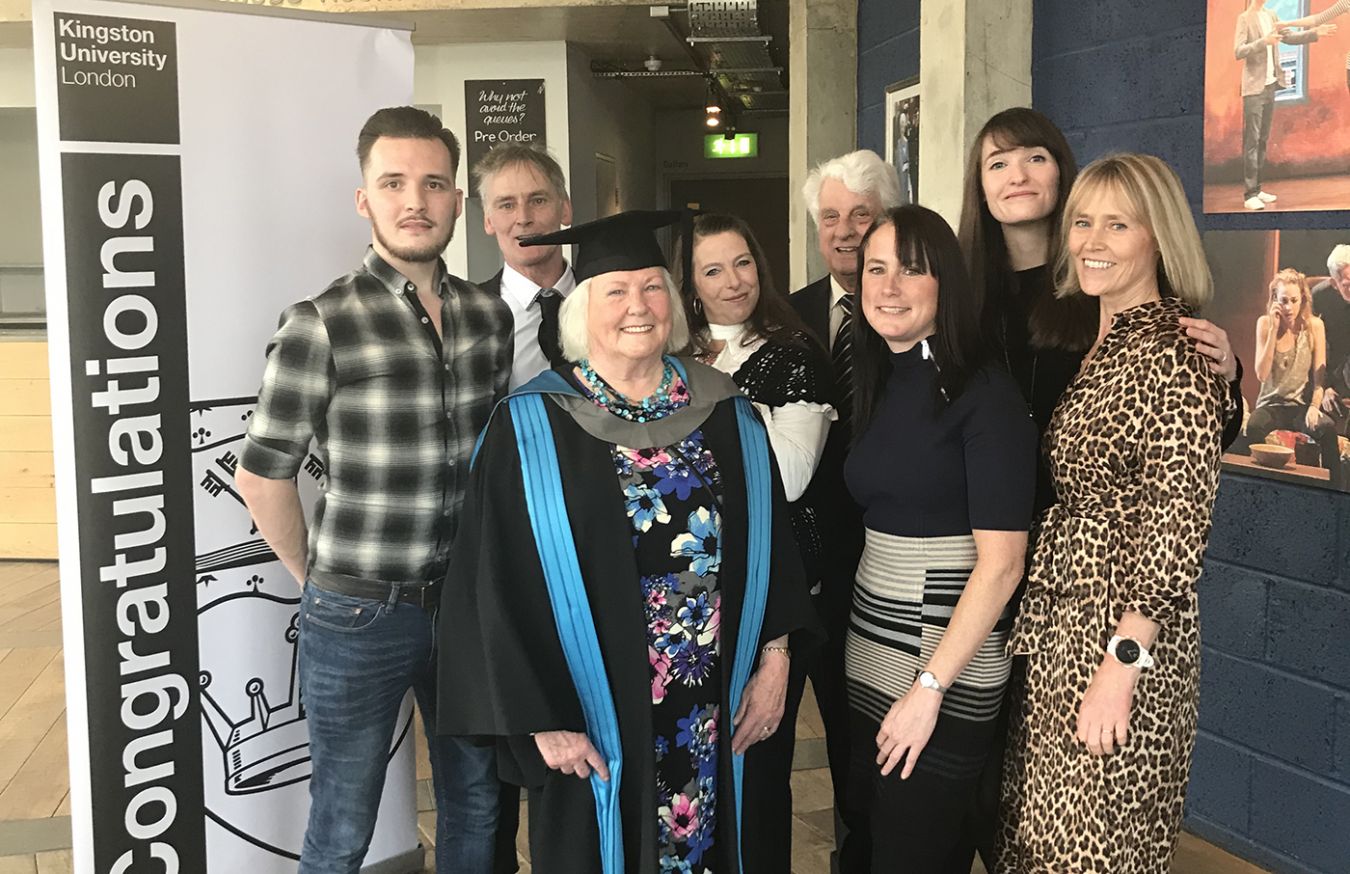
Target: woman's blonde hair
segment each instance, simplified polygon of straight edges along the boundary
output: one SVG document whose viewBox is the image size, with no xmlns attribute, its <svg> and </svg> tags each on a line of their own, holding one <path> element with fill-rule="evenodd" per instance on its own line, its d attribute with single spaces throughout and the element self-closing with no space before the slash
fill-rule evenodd
<svg viewBox="0 0 1350 874">
<path fill-rule="evenodd" d="M 1130 214 L 1146 226 L 1156 242 L 1160 255 L 1157 271 L 1159 290 L 1164 297 L 1175 296 L 1193 308 L 1200 308 L 1213 297 L 1213 282 L 1200 237 L 1178 176 L 1164 161 L 1151 155 L 1126 153 L 1108 156 L 1094 161 L 1080 172 L 1070 192 L 1063 215 L 1062 240 L 1055 267 L 1055 282 L 1058 296 L 1067 296 L 1082 293 L 1068 240 L 1073 223 L 1087 200 L 1103 192 L 1112 192 L 1122 197 Z"/>
<path fill-rule="evenodd" d="M 589 293 L 596 276 L 582 281 L 561 305 L 559 312 L 559 336 L 562 353 L 567 360 L 575 362 L 589 357 L 589 338 L 587 322 Z M 667 354 L 680 354 L 690 345 L 690 334 L 683 304 L 668 270 L 661 268 L 661 276 L 669 298 L 671 327 L 663 352 Z"/>
<path fill-rule="evenodd" d="M 1274 302 L 1279 287 L 1283 285 L 1296 287 L 1300 294 L 1300 304 L 1297 322 L 1296 330 L 1300 332 L 1306 328 L 1312 318 L 1311 295 L 1305 275 L 1294 268 L 1284 268 L 1275 274 L 1269 285 L 1269 293 L 1267 304 Z"/>
</svg>

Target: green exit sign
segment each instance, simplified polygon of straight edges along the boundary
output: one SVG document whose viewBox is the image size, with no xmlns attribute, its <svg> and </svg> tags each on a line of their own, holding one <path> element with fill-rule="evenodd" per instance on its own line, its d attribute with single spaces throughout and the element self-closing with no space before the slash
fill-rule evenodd
<svg viewBox="0 0 1350 874">
<path fill-rule="evenodd" d="M 721 134 L 705 134 L 704 154 L 706 158 L 714 159 L 727 158 L 741 158 L 758 157 L 758 133 L 738 133 L 729 138 Z"/>
</svg>

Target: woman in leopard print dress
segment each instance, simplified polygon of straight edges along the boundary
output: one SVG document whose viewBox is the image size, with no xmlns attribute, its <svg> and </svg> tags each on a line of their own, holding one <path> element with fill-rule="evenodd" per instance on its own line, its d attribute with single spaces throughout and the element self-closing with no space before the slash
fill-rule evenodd
<svg viewBox="0 0 1350 874">
<path fill-rule="evenodd" d="M 1015 702 L 1004 779 L 996 868 L 998 872 L 1166 873 L 1178 833 L 1196 726 L 1199 656 L 1196 582 L 1209 531 L 1228 393 L 1176 322 L 1209 299 L 1213 285 L 1180 182 L 1168 165 L 1150 156 L 1118 155 L 1095 162 L 1081 173 L 1069 196 L 1056 279 L 1061 294 L 1087 293 L 1100 301 L 1101 322 L 1097 339 L 1057 406 L 1044 442 L 1059 500 L 1044 517 L 1010 649 L 1028 656 L 1024 690 Z"/>
</svg>

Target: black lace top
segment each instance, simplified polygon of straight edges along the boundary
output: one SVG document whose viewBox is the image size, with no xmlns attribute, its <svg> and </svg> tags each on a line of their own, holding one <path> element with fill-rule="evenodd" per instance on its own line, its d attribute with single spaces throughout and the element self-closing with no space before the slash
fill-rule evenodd
<svg viewBox="0 0 1350 874">
<path fill-rule="evenodd" d="M 827 363 L 808 346 L 796 346 L 771 340 L 763 344 L 732 376 L 737 385 L 753 401 L 772 407 L 799 402 L 833 404 L 833 380 Z M 794 336 L 806 342 L 805 335 L 798 334 Z"/>
<path fill-rule="evenodd" d="M 732 375 L 733 382 L 753 401 L 772 408 L 794 403 L 833 404 L 835 391 L 832 372 L 824 356 L 805 335 L 798 333 L 793 335 L 802 345 L 795 345 L 769 338 Z M 814 584 L 820 574 L 821 537 L 816 510 L 805 496 L 790 504 L 793 529 L 809 581 Z"/>
</svg>

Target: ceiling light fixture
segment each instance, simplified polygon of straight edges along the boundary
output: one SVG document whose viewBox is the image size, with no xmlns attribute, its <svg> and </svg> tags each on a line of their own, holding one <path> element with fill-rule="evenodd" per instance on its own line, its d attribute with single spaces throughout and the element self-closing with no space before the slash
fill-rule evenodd
<svg viewBox="0 0 1350 874">
<path fill-rule="evenodd" d="M 716 86 L 713 80 L 709 77 L 708 84 L 707 95 L 705 103 L 705 110 L 708 115 L 716 115 L 721 113 L 722 109 L 717 91 Z"/>
<path fill-rule="evenodd" d="M 705 103 L 705 122 L 706 128 L 715 130 L 722 128 L 724 124 L 735 124 L 732 115 L 734 106 L 727 106 L 724 111 L 723 97 L 718 81 L 714 73 L 705 74 L 707 82 L 707 91 Z"/>
</svg>

